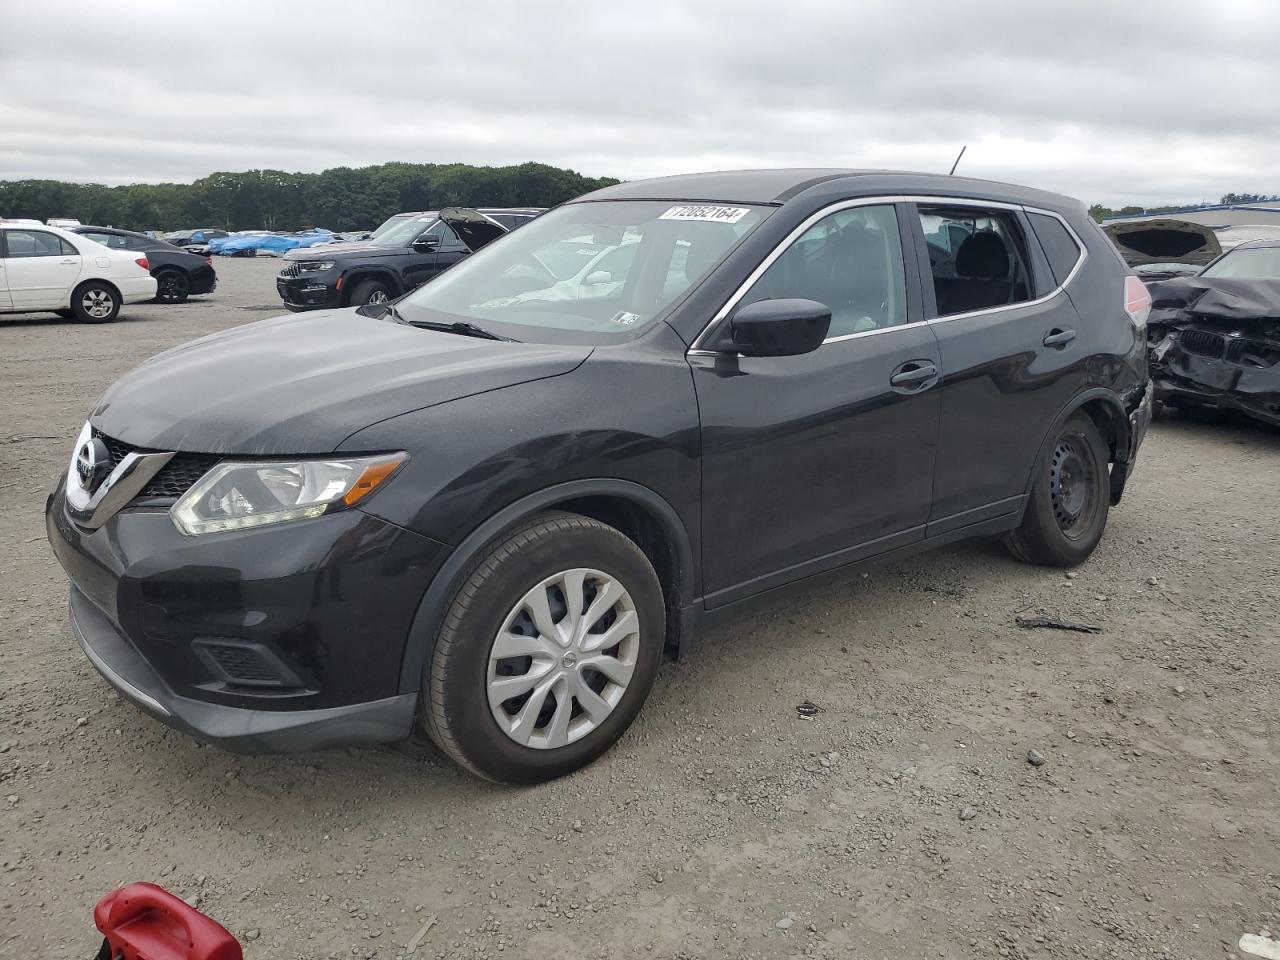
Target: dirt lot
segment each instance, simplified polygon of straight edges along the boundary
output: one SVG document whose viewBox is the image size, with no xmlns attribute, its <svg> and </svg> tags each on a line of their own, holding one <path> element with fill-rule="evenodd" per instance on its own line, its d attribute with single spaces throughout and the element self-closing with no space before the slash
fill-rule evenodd
<svg viewBox="0 0 1280 960">
<path fill-rule="evenodd" d="M 708 636 L 682 664 L 666 666 L 642 718 L 620 745 L 593 768 L 549 786 L 518 791 L 475 782 L 437 758 L 383 748 L 290 758 L 240 758 L 198 745 L 119 701 L 76 648 L 65 617 L 66 583 L 43 538 L 42 500 L 94 398 L 111 380 L 163 347 L 275 312 L 274 260 L 220 261 L 220 291 L 176 309 L 139 305 L 113 326 L 89 327 L 50 318 L 0 321 L 0 957 L 91 957 L 91 905 L 105 891 L 134 878 L 159 880 L 246 937 L 248 958 L 397 957 L 433 916 L 416 956 L 455 957 L 1198 957 L 1228 956 L 1241 932 L 1280 931 L 1280 627 L 1280 433 L 1252 426 L 1174 421 L 1155 425 L 1128 495 L 1093 560 L 1073 574 L 1022 567 L 990 543 L 970 543 L 807 594 Z M 1015 628 L 1014 615 L 1034 611 L 1102 625 L 1101 636 Z M 805 699 L 821 708 L 812 721 L 796 715 Z"/>
</svg>

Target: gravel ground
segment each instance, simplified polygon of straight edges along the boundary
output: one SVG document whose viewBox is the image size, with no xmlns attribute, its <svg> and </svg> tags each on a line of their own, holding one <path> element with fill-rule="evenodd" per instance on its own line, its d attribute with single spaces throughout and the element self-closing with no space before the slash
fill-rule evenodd
<svg viewBox="0 0 1280 960">
<path fill-rule="evenodd" d="M 1280 580 L 1280 432 L 1239 424 L 1169 421 L 1154 425 L 1128 493 L 1093 560 L 1072 574 L 1020 566 L 991 543 L 971 542 L 809 593 L 708 635 L 683 663 L 666 665 L 643 715 L 622 743 L 592 768 L 548 786 L 515 790 L 473 781 L 437 757 L 383 748 L 296 757 L 241 758 L 195 744 L 116 699 L 70 638 L 64 578 L 43 539 L 42 502 L 94 397 L 113 379 L 163 347 L 276 312 L 272 260 L 219 261 L 220 290 L 177 309 L 136 305 L 116 324 L 96 328 L 49 318 L 0 320 L 0 912 L 0 957 L 88 957 L 95 950 L 89 909 L 101 894 L 127 881 L 150 878 L 191 899 L 245 939 L 251 958 L 388 957 L 414 956 L 894 957 L 1230 957 L 1242 932 L 1280 931 L 1280 752 L 1277 747 Z M 1040 613 L 1102 625 L 1100 636 L 1016 628 L 1013 617 Z M 795 708 L 808 700 L 819 710 L 807 720 Z"/>
</svg>

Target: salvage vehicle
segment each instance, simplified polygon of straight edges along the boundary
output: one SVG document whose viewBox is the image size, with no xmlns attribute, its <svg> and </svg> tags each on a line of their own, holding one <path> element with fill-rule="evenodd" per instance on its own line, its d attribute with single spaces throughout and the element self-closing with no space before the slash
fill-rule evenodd
<svg viewBox="0 0 1280 960">
<path fill-rule="evenodd" d="M 158 285 L 150 273 L 146 256 L 133 251 L 113 251 L 90 239 L 58 228 L 20 225 L 0 222 L 0 313 L 52 312 L 87 323 L 103 323 L 115 320 L 123 304 L 149 300 L 155 297 Z"/>
<path fill-rule="evenodd" d="M 1158 411 L 1165 407 L 1185 409 L 1205 407 L 1239 412 L 1265 423 L 1280 427 L 1280 239 L 1239 243 L 1194 277 L 1170 280 L 1151 286 L 1153 304 L 1149 322 L 1150 368 Z"/>
<path fill-rule="evenodd" d="M 191 296 L 211 293 L 215 290 L 217 278 L 210 258 L 196 254 L 138 232 L 93 226 L 78 226 L 69 231 L 86 237 L 111 249 L 140 252 L 146 255 L 150 272 L 157 282 L 155 301 L 168 304 L 181 304 Z"/>
<path fill-rule="evenodd" d="M 1126 262 L 1142 280 L 1148 284 L 1180 276 L 1194 276 L 1221 254 L 1222 249 L 1214 229 L 1190 221 L 1163 218 L 1105 224 L 1103 230 L 1112 240 Z"/>
<path fill-rule="evenodd" d="M 455 207 L 436 212 L 427 212 L 402 221 L 367 242 L 324 247 L 322 251 L 306 250 L 290 251 L 277 278 L 277 290 L 287 310 L 298 311 L 382 303 L 399 296 L 434 277 L 508 231 L 533 219 L 540 211 L 529 209 L 510 210 L 487 208 L 480 210 Z"/>
<path fill-rule="evenodd" d="M 195 246 L 200 247 L 207 246 L 212 240 L 224 238 L 230 235 L 228 231 L 209 228 L 202 229 L 177 231 L 165 234 L 163 238 L 168 243 L 181 247 Z"/>
<path fill-rule="evenodd" d="M 704 627 L 788 588 L 969 537 L 1000 535 L 1021 561 L 1067 568 L 1090 557 L 1132 470 L 1151 415 L 1144 325 L 1151 300 L 1077 201 L 1041 191 L 956 177 L 813 169 L 702 174 L 617 184 L 561 206 L 484 248 L 397 302 L 273 319 L 230 329 L 158 355 L 110 386 L 94 406 L 46 503 L 47 538 L 70 579 L 70 622 L 89 660 L 128 701 L 195 738 L 242 752 L 298 751 L 403 739 L 420 727 L 462 767 L 493 780 L 529 784 L 566 774 L 604 754 L 639 714 L 666 650 L 677 656 Z M 591 240 L 587 253 L 635 247 L 613 264 L 603 296 L 565 289 L 547 266 L 567 244 Z M 945 276 L 931 270 L 924 225 L 943 219 L 965 235 Z"/>
</svg>

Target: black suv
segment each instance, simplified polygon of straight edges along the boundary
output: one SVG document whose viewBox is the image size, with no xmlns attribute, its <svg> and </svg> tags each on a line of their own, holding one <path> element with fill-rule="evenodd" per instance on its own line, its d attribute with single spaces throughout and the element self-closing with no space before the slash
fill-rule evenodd
<svg viewBox="0 0 1280 960">
<path fill-rule="evenodd" d="M 190 296 L 212 293 L 216 288 L 217 276 L 210 257 L 190 252 L 163 240 L 159 240 L 142 233 L 113 228 L 82 225 L 69 230 L 113 249 L 122 249 L 146 253 L 151 275 L 157 280 L 156 302 L 172 304 L 184 303 Z"/>
<path fill-rule="evenodd" d="M 543 211 L 537 208 L 499 209 L 448 208 L 444 210 L 397 215 L 390 227 L 386 224 L 368 241 L 299 249 L 287 253 L 277 279 L 277 290 L 287 310 L 296 311 L 383 303 L 426 282 L 503 233 L 527 223 Z"/>
<path fill-rule="evenodd" d="M 967 537 L 1000 535 L 1022 561 L 1062 567 L 1087 560 L 1123 491 L 1151 415 L 1144 326 L 1151 300 L 1080 203 L 1046 192 L 953 177 L 836 170 L 784 170 L 695 175 L 616 185 L 552 210 L 394 304 L 264 321 L 231 329 L 152 359 L 111 386 L 92 411 L 47 505 L 48 540 L 71 578 L 71 621 L 90 660 L 122 694 L 151 714 L 202 739 L 244 751 L 301 750 L 406 738 L 418 724 L 462 766 L 497 781 L 535 782 L 570 772 L 605 752 L 640 711 L 665 649 L 678 653 L 705 624 L 813 576 L 896 558 Z"/>
</svg>

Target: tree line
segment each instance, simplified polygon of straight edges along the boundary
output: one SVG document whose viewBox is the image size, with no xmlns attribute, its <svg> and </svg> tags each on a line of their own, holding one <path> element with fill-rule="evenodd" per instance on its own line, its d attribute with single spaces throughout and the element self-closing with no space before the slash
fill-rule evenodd
<svg viewBox="0 0 1280 960">
<path fill-rule="evenodd" d="M 1100 204 L 1093 204 L 1088 211 L 1095 221 L 1099 222 L 1112 217 L 1147 216 L 1171 213 L 1200 205 L 1196 203 L 1181 204 L 1152 207 L 1148 208 L 1134 205 L 1113 209 Z M 1280 201 L 1280 196 L 1272 195 L 1232 192 L 1222 196 L 1218 203 L 1224 205 L 1257 203 L 1273 201 Z"/>
<path fill-rule="evenodd" d="M 217 172 L 189 184 L 171 183 L 112 186 L 44 180 L 0 181 L 0 217 L 46 220 L 52 217 L 74 218 L 88 224 L 138 230 L 172 230 L 197 228 L 295 230 L 319 226 L 335 230 L 370 229 L 397 212 L 438 209 L 445 206 L 548 207 L 618 181 L 611 178 L 590 178 L 575 172 L 538 163 L 494 167 L 459 164 L 423 164 L 398 162 L 360 168 L 340 167 L 313 174 L 264 169 L 237 173 Z"/>
</svg>

